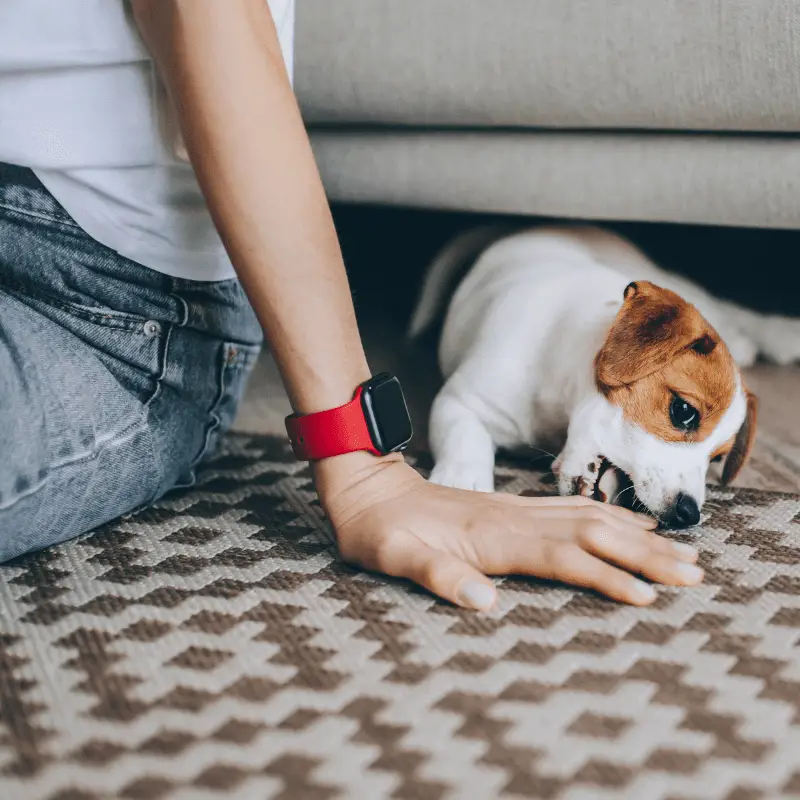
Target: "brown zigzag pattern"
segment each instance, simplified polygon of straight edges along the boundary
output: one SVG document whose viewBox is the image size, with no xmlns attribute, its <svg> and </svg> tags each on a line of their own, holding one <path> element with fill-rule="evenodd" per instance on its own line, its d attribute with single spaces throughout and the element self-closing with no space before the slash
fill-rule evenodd
<svg viewBox="0 0 800 800">
<path fill-rule="evenodd" d="M 362 574 L 340 563 L 305 467 L 294 462 L 285 441 L 234 436 L 204 472 L 197 487 L 63 546 L 29 556 L 0 568 L 0 796 L 5 800 L 177 800 L 181 798 L 405 798 L 596 798 L 737 800 L 800 796 L 800 496 L 712 487 L 702 529 L 678 537 L 698 544 L 708 580 L 691 591 L 662 589 L 654 606 L 643 610 L 621 606 L 585 592 L 525 579 L 502 580 L 501 604 L 490 615 L 476 615 L 441 603 L 409 584 Z M 534 495 L 553 491 L 546 477 L 519 460 L 498 465 L 498 486 L 504 491 Z M 416 461 L 424 473 L 429 463 L 423 454 Z"/>
</svg>

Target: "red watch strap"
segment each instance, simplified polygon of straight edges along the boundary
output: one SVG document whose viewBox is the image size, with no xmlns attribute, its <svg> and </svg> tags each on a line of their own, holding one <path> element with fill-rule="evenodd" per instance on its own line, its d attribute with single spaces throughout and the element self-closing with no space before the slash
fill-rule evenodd
<svg viewBox="0 0 800 800">
<path fill-rule="evenodd" d="M 356 451 L 366 450 L 376 455 L 381 455 L 374 447 L 361 404 L 362 387 L 359 386 L 352 401 L 340 407 L 307 415 L 291 415 L 286 420 L 286 428 L 296 457 L 300 460 L 318 460 Z"/>
</svg>

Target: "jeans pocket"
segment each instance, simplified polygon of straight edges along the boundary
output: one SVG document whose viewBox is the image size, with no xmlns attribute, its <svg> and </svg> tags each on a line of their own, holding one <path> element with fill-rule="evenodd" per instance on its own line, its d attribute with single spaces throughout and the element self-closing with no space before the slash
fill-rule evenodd
<svg viewBox="0 0 800 800">
<path fill-rule="evenodd" d="M 200 451 L 194 458 L 190 469 L 175 488 L 184 488 L 193 484 L 195 479 L 194 473 L 196 468 L 206 459 L 214 454 L 222 437 L 230 428 L 234 420 L 251 374 L 261 349 L 260 345 L 245 344 L 238 342 L 222 342 L 219 353 L 216 376 L 216 393 L 212 404 L 207 413 L 207 421 Z"/>
<path fill-rule="evenodd" d="M 159 388 L 158 379 L 163 372 L 167 337 L 171 327 L 155 320 L 137 319 L 136 323 L 124 324 L 119 319 L 115 325 L 106 320 L 101 322 L 96 318 L 75 313 L 67 304 L 54 304 L 39 297 L 0 288 L 0 295 L 4 294 L 22 303 L 35 315 L 56 325 L 65 339 L 73 337 L 92 348 L 93 353 L 116 378 L 122 387 L 137 398 L 143 405 L 147 405 L 157 393 Z"/>
<path fill-rule="evenodd" d="M 85 305 L 80 303 L 47 298 L 46 302 L 61 309 L 78 319 L 100 326 L 148 334 L 148 323 L 153 323 L 144 316 L 109 308 Z"/>
<path fill-rule="evenodd" d="M 203 457 L 210 455 L 215 451 L 220 436 L 227 432 L 233 423 L 249 379 L 261 349 L 261 345 L 247 345 L 240 343 L 226 342 L 223 347 L 223 354 L 219 377 L 219 393 L 218 400 L 212 413 L 214 420 Z"/>
</svg>

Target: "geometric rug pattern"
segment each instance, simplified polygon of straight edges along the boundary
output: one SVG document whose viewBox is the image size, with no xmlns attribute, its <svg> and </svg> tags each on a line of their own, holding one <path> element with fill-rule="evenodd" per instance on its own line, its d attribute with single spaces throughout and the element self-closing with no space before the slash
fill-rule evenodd
<svg viewBox="0 0 800 800">
<path fill-rule="evenodd" d="M 129 800 L 393 798 L 408 800 L 507 798 L 752 800 L 800 795 L 800 496 L 712 487 L 701 527 L 677 537 L 699 547 L 707 580 L 693 589 L 658 588 L 658 602 L 645 609 L 623 606 L 584 591 L 527 579 L 500 580 L 499 605 L 489 614 L 461 611 L 404 582 L 368 575 L 342 565 L 315 497 L 307 466 L 295 462 L 284 439 L 233 436 L 206 467 L 195 488 L 71 542 L 0 566 L 0 799 L 5 800 Z M 498 463 L 497 480 L 500 491 L 534 493 L 551 491 L 543 476 L 519 460 Z"/>
</svg>

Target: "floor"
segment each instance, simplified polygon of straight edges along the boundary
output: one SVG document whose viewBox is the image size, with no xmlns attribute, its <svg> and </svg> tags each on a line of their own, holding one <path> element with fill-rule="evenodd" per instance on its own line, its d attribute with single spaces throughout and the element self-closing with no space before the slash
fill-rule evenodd
<svg viewBox="0 0 800 800">
<path fill-rule="evenodd" d="M 692 588 L 659 587 L 657 600 L 645 609 L 615 603 L 588 591 L 522 577 L 503 578 L 495 607 L 482 615 L 446 604 L 400 580 L 364 574 L 341 563 L 314 497 L 307 470 L 268 437 L 230 437 L 193 489 L 160 499 L 154 506 L 63 545 L 30 554 L 0 569 L 0 781 L 2 800 L 206 800 L 388 798 L 543 798 L 759 800 L 800 796 L 800 525 L 800 497 L 746 490 L 709 492 L 705 529 L 674 536 L 697 547 L 706 581 Z M 498 478 L 509 493 L 536 493 L 546 485 L 518 461 L 498 465 Z"/>
<path fill-rule="evenodd" d="M 425 447 L 428 411 L 440 383 L 433 340 L 414 345 L 405 340 L 404 331 L 426 263 L 440 246 L 459 229 L 485 220 L 471 215 L 348 207 L 334 209 L 369 361 L 375 371 L 389 370 L 401 377 L 415 425 L 417 446 Z M 785 272 L 781 266 L 800 245 L 800 234 L 790 232 L 753 231 L 642 225 L 625 227 L 623 231 L 664 264 L 693 276 L 717 292 L 766 311 L 800 314 L 800 271 Z M 748 385 L 760 398 L 758 439 L 753 457 L 738 481 L 741 486 L 775 491 L 800 492 L 800 426 L 797 414 L 797 401 L 800 396 L 800 368 L 780 368 L 761 363 L 747 373 Z M 271 356 L 265 351 L 254 374 L 235 427 L 242 432 L 284 434 L 284 417 L 291 411 Z M 770 270 L 775 270 L 775 280 L 769 280 Z"/>
</svg>

